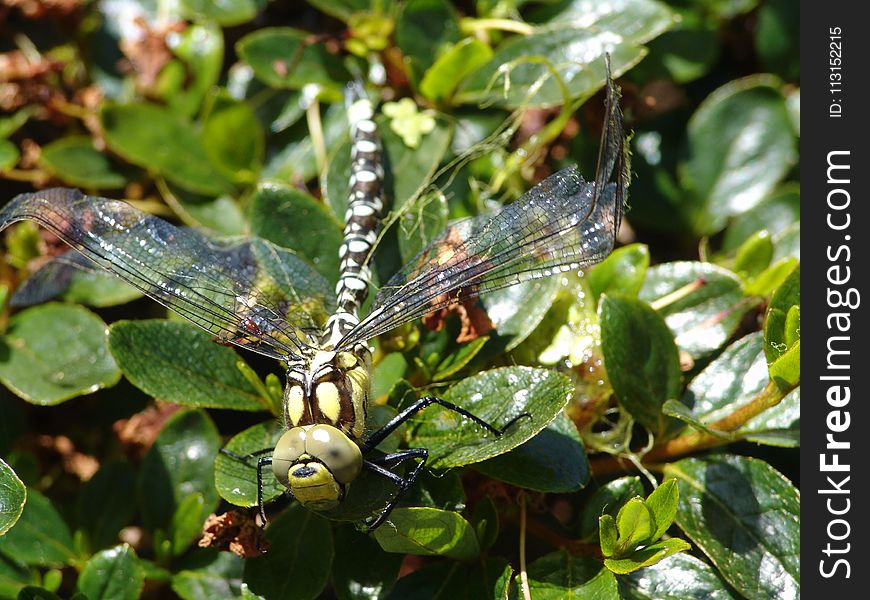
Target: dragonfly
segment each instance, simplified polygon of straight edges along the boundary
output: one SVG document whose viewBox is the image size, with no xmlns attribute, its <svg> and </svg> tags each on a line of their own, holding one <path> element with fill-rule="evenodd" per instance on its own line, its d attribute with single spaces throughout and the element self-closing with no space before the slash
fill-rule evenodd
<svg viewBox="0 0 870 600">
<path fill-rule="evenodd" d="M 0 211 L 0 230 L 23 219 L 36 222 L 72 247 L 69 254 L 33 275 L 24 295 L 32 300 L 51 290 L 64 266 L 106 270 L 213 335 L 217 342 L 234 345 L 281 361 L 286 375 L 282 407 L 283 430 L 275 446 L 237 459 L 256 460 L 258 509 L 263 526 L 266 522 L 263 494 L 265 472 L 269 469 L 291 497 L 313 510 L 328 510 L 343 503 L 350 485 L 366 470 L 395 484 L 395 492 L 384 507 L 366 523 L 371 531 L 382 523 L 421 473 L 429 454 L 425 448 L 407 448 L 373 457 L 374 451 L 392 432 L 428 406 L 438 405 L 473 422 L 488 435 L 500 436 L 526 414 L 520 414 L 498 427 L 459 406 L 432 395 L 420 396 L 373 433 L 366 430 L 366 416 L 371 400 L 372 350 L 370 340 L 407 322 L 524 281 L 585 268 L 604 259 L 613 249 L 624 209 L 629 173 L 618 91 L 607 64 L 605 118 L 594 181 L 586 182 L 575 166 L 556 172 L 500 210 L 453 223 L 379 289 L 365 318 L 359 316 L 371 284 L 370 260 L 385 209 L 384 172 L 373 104 L 359 86 L 351 85 L 347 109 L 352 139 L 352 166 L 343 240 L 340 247 L 340 275 L 334 291 L 314 269 L 292 252 L 258 238 L 217 241 L 196 230 L 178 227 L 121 201 L 86 195 L 77 190 L 57 188 L 19 195 Z"/>
</svg>

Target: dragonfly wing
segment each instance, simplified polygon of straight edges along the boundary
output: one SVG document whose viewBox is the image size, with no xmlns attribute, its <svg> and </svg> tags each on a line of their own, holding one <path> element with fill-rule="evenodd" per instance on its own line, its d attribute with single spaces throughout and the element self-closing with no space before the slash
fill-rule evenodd
<svg viewBox="0 0 870 600">
<path fill-rule="evenodd" d="M 76 190 L 56 188 L 39 192 L 19 195 L 0 212 L 0 231 L 15 221 L 31 220 L 50 230 L 100 268 L 113 273 L 143 292 L 224 341 L 282 360 L 298 356 L 305 343 L 305 331 L 318 328 L 329 311 L 330 290 L 326 281 L 293 253 L 258 238 L 223 242 L 215 241 L 192 229 L 180 228 L 120 201 L 84 195 Z"/>
<path fill-rule="evenodd" d="M 625 139 L 615 84 L 608 77 L 607 96 L 607 114 L 596 171 L 597 182 L 586 182 L 575 166 L 557 172 L 534 187 L 515 202 L 490 215 L 483 215 L 451 225 L 441 236 L 424 249 L 381 288 L 374 301 L 369 315 L 340 341 L 340 346 L 352 344 L 384 333 L 404 323 L 445 307 L 528 280 L 591 265 L 603 259 L 612 251 L 624 208 L 628 179 Z"/>
</svg>

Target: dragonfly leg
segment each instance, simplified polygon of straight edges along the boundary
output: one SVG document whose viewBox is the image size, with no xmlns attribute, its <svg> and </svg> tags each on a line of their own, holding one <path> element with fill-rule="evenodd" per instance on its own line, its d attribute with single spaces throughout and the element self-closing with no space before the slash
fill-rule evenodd
<svg viewBox="0 0 870 600">
<path fill-rule="evenodd" d="M 363 462 L 363 467 L 392 481 L 398 488 L 397 492 L 371 524 L 367 524 L 370 532 L 382 524 L 418 477 L 428 457 L 428 451 L 423 448 L 413 448 L 392 453 L 371 461 L 367 460 Z M 402 477 L 380 465 L 390 465 L 395 467 L 405 460 L 418 459 L 417 463 L 408 475 Z"/>
<path fill-rule="evenodd" d="M 220 451 L 223 454 L 238 461 L 243 462 L 247 462 L 249 459 L 263 455 L 274 451 L 274 448 L 264 448 L 260 450 L 250 453 L 246 455 L 241 455 L 229 450 L 225 448 L 221 448 Z"/>
<path fill-rule="evenodd" d="M 257 501 L 258 509 L 262 524 L 261 523 L 261 528 L 265 528 L 267 524 L 263 496 L 264 483 L 263 480 L 263 469 L 272 464 L 272 457 L 270 456 L 257 458 Z"/>
<path fill-rule="evenodd" d="M 457 413 L 469 419 L 482 428 L 496 436 L 500 436 L 510 427 L 521 418 L 531 418 L 530 414 L 526 412 L 517 415 L 500 428 L 496 427 L 465 409 L 457 405 L 433 396 L 426 396 L 418 399 L 412 404 L 403 410 L 361 444 L 361 448 L 364 453 L 378 445 L 397 428 L 417 413 L 434 404 Z"/>
</svg>

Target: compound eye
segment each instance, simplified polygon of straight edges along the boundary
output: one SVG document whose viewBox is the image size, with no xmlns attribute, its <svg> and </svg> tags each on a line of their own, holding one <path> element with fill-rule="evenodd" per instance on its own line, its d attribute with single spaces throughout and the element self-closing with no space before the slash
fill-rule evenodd
<svg viewBox="0 0 870 600">
<path fill-rule="evenodd" d="M 294 464 L 298 462 L 300 457 L 305 453 L 307 437 L 305 430 L 299 427 L 294 427 L 283 434 L 276 445 L 273 455 L 272 467 L 275 477 L 284 485 L 289 487 L 288 474 L 289 470 Z"/>
<path fill-rule="evenodd" d="M 339 483 L 344 484 L 350 483 L 360 473 L 362 466 L 362 456 L 359 446 L 351 440 L 342 431 L 327 425 L 318 425 L 309 430 L 306 448 L 308 454 L 323 463 Z"/>
</svg>

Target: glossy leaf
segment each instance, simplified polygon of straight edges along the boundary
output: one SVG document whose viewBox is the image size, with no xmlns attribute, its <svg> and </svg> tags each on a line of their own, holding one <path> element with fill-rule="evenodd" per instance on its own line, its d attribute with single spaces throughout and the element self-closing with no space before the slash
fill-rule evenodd
<svg viewBox="0 0 870 600">
<path fill-rule="evenodd" d="M 205 194 L 216 195 L 228 190 L 229 186 L 225 179 L 219 175 L 210 162 L 202 142 L 191 124 L 166 108 L 151 104 L 106 105 L 101 112 L 101 121 L 108 146 L 127 160 L 150 171 L 158 173 L 168 180 L 189 191 Z"/>
<path fill-rule="evenodd" d="M 528 337 L 543 320 L 556 298 L 560 283 L 557 277 L 533 279 L 486 294 L 480 301 L 500 338 L 505 339 L 505 351 L 513 350 Z"/>
<path fill-rule="evenodd" d="M 244 462 L 220 452 L 215 461 L 215 478 L 214 485 L 221 497 L 236 506 L 251 507 L 257 505 L 256 457 L 251 457 L 250 461 Z M 273 449 L 283 431 L 277 420 L 252 426 L 231 438 L 224 448 L 240 456 L 245 456 L 264 449 Z M 269 502 L 284 493 L 284 489 L 268 469 L 264 474 L 264 501 Z"/>
<path fill-rule="evenodd" d="M 567 597 L 586 598 L 593 598 L 605 600 L 616 599 L 616 578 L 608 571 L 602 568 L 600 561 L 574 556 L 563 549 L 544 556 L 528 565 L 529 586 L 534 599 L 553 600 Z"/>
<path fill-rule="evenodd" d="M 397 45 L 405 56 L 412 81 L 418 82 L 423 76 L 424 72 L 431 67 L 437 58 L 438 51 L 458 42 L 461 36 L 459 29 L 459 16 L 453 6 L 445 0 L 411 0 L 405 4 L 396 25 L 395 36 Z"/>
<path fill-rule="evenodd" d="M 90 558 L 82 571 L 77 583 L 77 589 L 90 600 L 114 599 L 121 600 L 134 600 L 139 597 L 144 585 L 144 574 L 134 551 L 129 545 L 125 544 L 101 552 Z"/>
<path fill-rule="evenodd" d="M 506 583 L 510 582 L 513 571 L 505 559 L 494 557 L 487 557 L 471 563 L 460 563 L 445 561 L 434 562 L 401 578 L 388 596 L 388 600 L 422 599 L 441 600 L 476 600 L 484 598 L 507 598 Z"/>
<path fill-rule="evenodd" d="M 507 453 L 475 465 L 475 469 L 494 479 L 506 482 L 515 486 L 542 492 L 561 493 L 577 491 L 585 486 L 589 478 L 589 467 L 583 443 L 575 424 L 562 412 L 547 427 L 530 440 Z"/>
<path fill-rule="evenodd" d="M 145 320 L 141 321 L 119 321 L 110 327 L 109 348 L 127 378 L 146 393 L 159 399 L 194 407 L 225 408 L 240 410 L 256 411 L 265 409 L 265 401 L 235 366 L 240 357 L 231 349 L 213 342 L 211 336 L 186 323 L 163 320 Z"/>
<path fill-rule="evenodd" d="M 552 421 L 565 404 L 572 389 L 570 381 L 562 375 L 549 371 L 524 367 L 508 367 L 490 370 L 463 380 L 452 387 L 443 395 L 443 399 L 456 404 L 496 427 L 500 427 L 522 413 L 528 413 L 531 417 L 522 417 L 499 437 L 482 431 L 480 427 L 457 414 L 437 406 L 431 406 L 421 415 L 411 444 L 429 449 L 429 466 L 436 469 L 444 469 L 480 462 L 507 452 L 532 438 Z"/>
<path fill-rule="evenodd" d="M 645 505 L 650 511 L 655 520 L 656 528 L 650 536 L 649 540 L 658 540 L 667 530 L 673 521 L 675 516 L 679 498 L 679 494 L 676 480 L 671 479 L 662 482 L 644 501 Z"/>
<path fill-rule="evenodd" d="M 742 338 L 731 345 L 702 371 L 695 378 L 687 388 L 682 400 L 683 404 L 691 408 L 691 417 L 704 423 L 712 423 L 724 417 L 752 400 L 754 396 L 762 391 L 769 380 L 767 365 L 763 352 L 763 337 L 761 332 L 756 332 Z"/>
<path fill-rule="evenodd" d="M 57 140 L 43 147 L 40 156 L 41 163 L 65 183 L 87 189 L 106 188 L 110 189 L 122 187 L 126 182 L 126 178 L 104 153 L 95 150 L 92 139 L 85 136 L 69 136 Z"/>
<path fill-rule="evenodd" d="M 615 517 L 622 505 L 634 496 L 642 496 L 644 489 L 638 477 L 623 477 L 604 484 L 591 496 L 584 508 L 580 523 L 580 532 L 583 539 L 587 541 L 598 534 L 598 520 L 601 515 L 606 514 Z"/>
<path fill-rule="evenodd" d="M 268 554 L 245 561 L 244 579 L 251 591 L 270 599 L 303 600 L 318 598 L 327 583 L 334 556 L 332 532 L 328 521 L 303 508 L 295 503 L 272 523 L 265 533 L 270 546 Z"/>
<path fill-rule="evenodd" d="M 179 566 L 179 570 L 172 576 L 171 583 L 172 590 L 184 600 L 209 600 L 213 598 L 249 598 L 253 600 L 260 597 L 249 592 L 247 596 L 244 592 L 246 585 L 240 583 L 244 566 L 244 559 L 229 552 L 220 552 L 206 550 L 190 557 L 192 559 Z"/>
<path fill-rule="evenodd" d="M 714 233 L 723 227 L 727 218 L 753 208 L 773 189 L 796 160 L 796 140 L 781 91 L 781 82 L 769 76 L 753 76 L 726 84 L 709 96 L 692 117 L 688 127 L 689 159 L 681 165 L 680 176 L 685 187 L 691 190 L 700 210 L 695 226 L 697 232 L 703 234 Z M 714 145 L 709 140 L 718 140 Z"/>
<path fill-rule="evenodd" d="M 654 305 L 665 320 L 675 337 L 675 341 L 680 349 L 697 358 L 717 349 L 733 334 L 750 304 L 744 300 L 741 283 L 738 277 L 726 269 L 702 262 L 676 261 L 650 267 L 639 298 Z"/>
<path fill-rule="evenodd" d="M 176 113 L 190 118 L 198 112 L 206 95 L 219 82 L 224 52 L 223 36 L 221 30 L 210 20 L 200 20 L 188 26 L 176 35 L 167 36 L 167 44 L 177 59 L 164 67 L 161 73 L 162 84 L 158 93 Z M 184 75 L 171 82 L 170 77 L 163 78 L 164 74 L 170 73 L 177 63 Z M 211 5 L 228 7 L 229 3 L 210 3 Z M 195 2 L 205 4 L 202 0 L 184 0 L 189 3 Z M 240 0 L 230 0 L 235 3 Z"/>
<path fill-rule="evenodd" d="M 749 210 L 736 215 L 726 230 L 722 243 L 722 250 L 729 253 L 735 251 L 754 233 L 763 229 L 771 233 L 774 237 L 785 230 L 790 226 L 800 221 L 800 187 L 791 183 L 778 188 L 757 205 Z"/>
<path fill-rule="evenodd" d="M 218 499 L 214 484 L 214 459 L 220 447 L 220 438 L 214 424 L 205 412 L 196 410 L 186 410 L 175 414 L 166 422 L 144 459 L 139 473 L 138 492 L 143 519 L 147 526 L 166 530 L 178 506 L 190 495 L 199 492 L 204 498 L 203 518 L 216 507 Z"/>
<path fill-rule="evenodd" d="M 69 399 L 115 385 L 121 374 L 108 350 L 106 326 L 100 318 L 82 307 L 52 303 L 24 310 L 11 318 L 8 329 L 0 341 L 0 381 L 18 395 L 31 403 L 41 405 L 54 405 Z"/>
<path fill-rule="evenodd" d="M 634 418 L 655 433 L 661 433 L 665 426 L 665 419 L 661 412 L 661 406 L 666 400 L 676 398 L 679 394 L 681 379 L 678 354 L 670 331 L 661 317 L 647 305 L 637 300 L 614 296 L 606 296 L 601 303 L 601 326 L 602 348 L 608 376 L 620 403 Z"/>
<path fill-rule="evenodd" d="M 250 184 L 255 182 L 264 158 L 265 142 L 263 129 L 252 108 L 244 102 L 234 100 L 226 95 L 222 94 L 215 97 L 209 113 L 203 124 L 202 140 L 207 156 L 221 175 L 237 184 Z"/>
<path fill-rule="evenodd" d="M 760 444 L 790 448 L 800 447 L 800 387 L 791 392 L 776 405 L 746 423 L 738 432 L 742 436 L 749 441 Z"/>
<path fill-rule="evenodd" d="M 10 466 L 0 458 L 0 536 L 6 533 L 17 522 L 21 515 L 26 501 L 26 488 Z"/>
<path fill-rule="evenodd" d="M 27 491 L 27 500 L 20 518 L 16 524 L 0 538 L 0 554 L 13 560 L 19 564 L 54 567 L 62 567 L 71 563 L 76 556 L 72 535 L 66 523 L 48 498 L 32 488 Z"/>
<path fill-rule="evenodd" d="M 728 583 L 747 598 L 795 597 L 800 593 L 799 572 L 799 494 L 792 484 L 773 468 L 757 459 L 722 454 L 702 459 L 689 458 L 665 466 L 665 476 L 679 479 L 681 500 L 676 519 L 677 524 L 710 559 Z"/>
<path fill-rule="evenodd" d="M 383 525 L 374 531 L 373 536 L 385 551 L 397 553 L 423 555 L 439 555 L 461 560 L 470 560 L 477 556 L 480 550 L 474 530 L 468 522 L 455 512 L 425 507 L 398 508 L 393 511 Z"/>
<path fill-rule="evenodd" d="M 385 598 L 395 583 L 404 555 L 384 552 L 373 537 L 356 531 L 350 527 L 341 527 L 335 531 L 335 557 L 332 575 L 333 588 L 339 600 L 380 600 Z"/>
<path fill-rule="evenodd" d="M 632 244 L 615 250 L 607 258 L 589 270 L 587 274 L 590 289 L 595 298 L 603 294 L 620 294 L 631 297 L 637 295 L 644 281 L 650 260 L 648 246 L 641 244 Z"/>
<path fill-rule="evenodd" d="M 0 171 L 3 171 L 14 168 L 20 159 L 20 152 L 14 143 L 6 139 L 0 139 Z"/>
<path fill-rule="evenodd" d="M 614 555 L 618 557 L 623 557 L 629 555 L 639 546 L 648 543 L 657 527 L 655 517 L 650 509 L 641 498 L 633 498 L 621 507 L 617 515 L 616 520 L 618 535 L 618 543 Z"/>
<path fill-rule="evenodd" d="M 320 95 L 332 101 L 340 101 L 344 84 L 350 80 L 350 76 L 343 66 L 339 57 L 328 52 L 323 44 L 308 39 L 309 33 L 288 27 L 274 27 L 261 29 L 247 35 L 237 43 L 236 49 L 240 57 L 252 67 L 256 77 L 271 87 L 298 90 L 310 85 L 315 87 Z"/>
<path fill-rule="evenodd" d="M 642 568 L 655 564 L 671 555 L 690 549 L 691 545 L 679 538 L 670 538 L 643 547 L 625 558 L 616 559 L 606 558 L 603 563 L 611 571 L 620 575 L 628 574 Z"/>
<path fill-rule="evenodd" d="M 448 99 L 461 81 L 469 74 L 485 64 L 492 58 L 492 51 L 489 46 L 474 38 L 465 38 L 451 47 L 439 57 L 432 66 L 427 69 L 420 84 L 420 92 L 427 98 L 435 102 L 442 102 Z"/>
<path fill-rule="evenodd" d="M 324 205 L 298 189 L 283 185 L 266 183 L 259 186 L 250 201 L 249 214 L 251 233 L 286 248 L 294 250 L 307 260 L 330 281 L 337 280 L 339 267 L 338 250 L 342 239 L 341 226 Z"/>
<path fill-rule="evenodd" d="M 787 389 L 797 384 L 800 380 L 800 267 L 794 269 L 774 294 L 768 307 L 764 327 L 764 352 L 769 365 L 770 376 L 781 389 Z M 851 303 L 855 300 L 844 300 Z"/>
<path fill-rule="evenodd" d="M 765 230 L 760 230 L 744 242 L 738 250 L 734 261 L 733 270 L 744 278 L 752 278 L 758 275 L 770 265 L 774 251 L 774 245 L 769 232 Z"/>
<path fill-rule="evenodd" d="M 668 557 L 655 564 L 617 578 L 620 597 L 626 600 L 730 600 L 734 598 L 728 590 L 727 585 L 708 564 L 686 553 L 680 553 Z"/>
<path fill-rule="evenodd" d="M 260 5 L 256 0 L 230 0 L 222 2 L 213 2 L 206 0 L 180 0 L 181 9 L 186 16 L 199 18 L 209 21 L 214 21 L 222 25 L 236 25 L 252 19 L 256 14 Z"/>
</svg>

